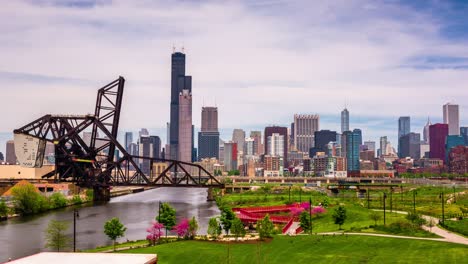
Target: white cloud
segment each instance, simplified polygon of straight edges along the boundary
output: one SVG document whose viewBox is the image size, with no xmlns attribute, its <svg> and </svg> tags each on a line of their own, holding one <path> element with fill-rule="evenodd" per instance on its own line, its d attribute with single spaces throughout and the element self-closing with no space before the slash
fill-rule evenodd
<svg viewBox="0 0 468 264">
<path fill-rule="evenodd" d="M 194 123 L 197 127 L 200 122 L 199 110 L 202 104 L 217 104 L 220 109 L 220 125 L 224 127 L 254 126 L 258 124 L 288 124 L 296 112 L 318 113 L 323 115 L 338 114 L 346 100 L 352 115 L 392 117 L 408 114 L 424 120 L 426 115 L 441 116 L 441 104 L 450 101 L 460 103 L 463 122 L 468 123 L 467 115 L 468 83 L 467 70 L 445 69 L 421 70 L 410 67 L 412 59 L 427 55 L 468 57 L 467 44 L 440 37 L 442 22 L 426 14 L 393 4 L 362 1 L 263 1 L 254 5 L 237 1 L 227 2 L 178 3 L 163 1 L 120 1 L 104 2 L 91 8 L 72 8 L 50 4 L 34 5 L 29 2 L 6 1 L 0 10 L 0 72 L 12 72 L 69 78 L 86 81 L 38 82 L 0 77 L 0 106 L 15 114 L 5 115 L 0 124 L 0 131 L 10 131 L 44 113 L 85 113 L 92 112 L 97 88 L 123 74 L 127 80 L 121 125 L 123 129 L 136 129 L 140 127 L 164 127 L 169 118 L 170 58 L 173 42 L 179 47 L 184 44 L 187 55 L 187 74 L 193 75 L 194 111 Z M 370 127 L 376 131 L 389 132 L 378 127 Z"/>
</svg>

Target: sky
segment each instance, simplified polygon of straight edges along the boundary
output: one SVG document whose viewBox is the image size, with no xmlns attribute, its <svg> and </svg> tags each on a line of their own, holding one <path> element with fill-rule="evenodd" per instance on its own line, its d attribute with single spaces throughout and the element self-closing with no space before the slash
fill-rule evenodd
<svg viewBox="0 0 468 264">
<path fill-rule="evenodd" d="M 378 140 L 380 136 L 387 136 L 396 147 L 398 116 L 411 116 L 412 131 L 420 133 L 429 116 L 433 123 L 442 122 L 442 105 L 448 102 L 460 104 L 460 125 L 468 125 L 468 1 L 387 1 L 345 0 L 317 1 L 271 0 L 243 1 L 55 0 L 3 1 L 0 10 L 0 104 L 3 113 L 0 118 L 0 152 L 4 152 L 6 140 L 12 137 L 12 131 L 46 114 L 85 114 L 93 112 L 97 89 L 120 76 L 127 78 L 119 131 L 137 131 L 143 126 L 164 140 L 166 123 L 169 119 L 170 89 L 170 58 L 174 46 L 178 52 L 183 49 L 187 56 L 186 74 L 193 76 L 193 125 L 200 127 L 201 107 L 217 105 L 219 111 L 219 123 L 223 139 L 230 139 L 233 127 L 259 131 L 268 125 L 290 125 L 294 114 L 320 114 L 320 129 L 340 130 L 340 111 L 346 106 L 350 112 L 350 127 L 363 129 L 363 140 Z"/>
</svg>

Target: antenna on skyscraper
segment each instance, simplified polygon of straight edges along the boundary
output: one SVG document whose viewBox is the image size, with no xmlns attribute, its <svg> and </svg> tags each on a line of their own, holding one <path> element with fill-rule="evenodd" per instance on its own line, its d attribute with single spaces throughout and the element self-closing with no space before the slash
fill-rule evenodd
<svg viewBox="0 0 468 264">
<path fill-rule="evenodd" d="M 173 45 L 173 53 L 175 53 L 175 48 L 176 50 L 174 42 Z"/>
<path fill-rule="evenodd" d="M 184 45 L 183 43 L 181 50 L 182 53 L 184 53 Z"/>
</svg>

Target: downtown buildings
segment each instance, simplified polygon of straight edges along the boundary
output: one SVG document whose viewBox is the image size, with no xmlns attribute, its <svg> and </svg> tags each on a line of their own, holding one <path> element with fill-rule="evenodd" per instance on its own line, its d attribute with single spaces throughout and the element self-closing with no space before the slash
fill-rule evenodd
<svg viewBox="0 0 468 264">
<path fill-rule="evenodd" d="M 202 121 L 201 126 L 201 130 L 198 134 L 198 160 L 200 161 L 205 158 L 214 158 L 219 159 L 219 147 L 220 135 L 218 129 L 218 111 L 217 107 L 202 107 L 201 119 Z"/>
</svg>

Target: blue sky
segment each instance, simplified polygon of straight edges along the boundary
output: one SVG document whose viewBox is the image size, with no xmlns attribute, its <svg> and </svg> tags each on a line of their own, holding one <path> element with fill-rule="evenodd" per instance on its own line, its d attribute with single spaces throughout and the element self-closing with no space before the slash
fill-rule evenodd
<svg viewBox="0 0 468 264">
<path fill-rule="evenodd" d="M 461 125 L 468 125 L 468 16 L 468 1 L 292 1 L 272 0 L 250 1 L 198 1 L 40 0 L 4 1 L 0 13 L 0 103 L 3 113 L 0 124 L 0 151 L 4 152 L 5 140 L 11 131 L 47 113 L 84 114 L 92 112 L 97 89 L 121 75 L 127 79 L 121 125 L 122 131 L 147 127 L 164 138 L 165 124 L 169 118 L 170 56 L 174 44 L 178 50 L 184 45 L 187 56 L 187 73 L 193 75 L 193 123 L 199 127 L 201 105 L 218 105 L 223 138 L 228 138 L 232 128 L 259 129 L 272 124 L 289 126 L 295 113 L 309 113 L 321 115 L 321 129 L 339 129 L 339 114 L 345 103 L 351 114 L 351 128 L 361 127 L 365 139 L 376 140 L 385 134 L 395 144 L 398 116 L 411 115 L 413 131 L 420 132 L 429 115 L 434 123 L 442 120 L 442 104 L 449 102 L 460 104 Z"/>
</svg>

